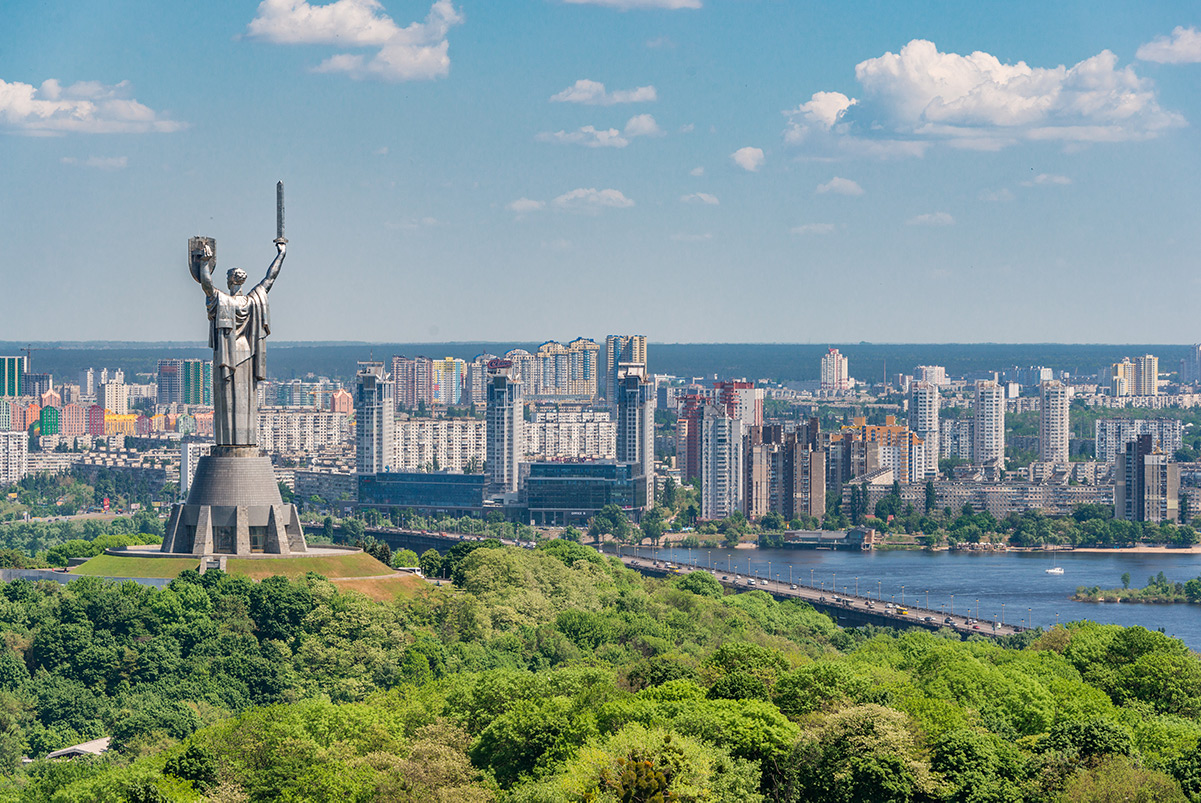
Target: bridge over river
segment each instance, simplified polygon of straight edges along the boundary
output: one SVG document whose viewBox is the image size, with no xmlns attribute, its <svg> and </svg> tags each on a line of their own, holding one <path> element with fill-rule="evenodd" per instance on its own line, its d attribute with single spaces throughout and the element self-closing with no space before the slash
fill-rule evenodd
<svg viewBox="0 0 1201 803">
<path fill-rule="evenodd" d="M 928 609 L 916 604 L 906 604 L 903 597 L 901 604 L 844 592 L 839 593 L 798 582 L 792 583 L 749 576 L 739 573 L 699 565 L 653 560 L 635 556 L 620 555 L 623 564 L 644 574 L 659 577 L 686 575 L 695 572 L 707 573 L 725 587 L 737 592 L 761 590 L 780 600 L 800 599 L 833 618 L 841 626 L 857 626 L 867 624 L 892 627 L 917 627 L 935 630 L 946 627 L 963 636 L 976 634 L 992 637 L 1011 635 L 1028 629 L 1022 626 L 972 618 L 952 611 Z"/>
</svg>

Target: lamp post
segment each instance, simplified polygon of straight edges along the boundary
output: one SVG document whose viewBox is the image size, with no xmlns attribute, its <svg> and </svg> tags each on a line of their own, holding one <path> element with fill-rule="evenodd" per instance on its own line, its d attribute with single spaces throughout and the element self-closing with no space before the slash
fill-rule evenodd
<svg viewBox="0 0 1201 803">
<path fill-rule="evenodd" d="M 976 602 L 976 615 L 974 618 L 978 620 L 979 616 L 979 600 L 977 597 Z"/>
<path fill-rule="evenodd" d="M 950 595 L 950 615 L 954 616 L 954 610 L 953 606 L 954 594 Z"/>
<path fill-rule="evenodd" d="M 859 595 L 859 587 L 858 583 L 859 579 L 856 575 L 855 580 L 855 596 L 858 597 Z"/>
<path fill-rule="evenodd" d="M 930 610 L 929 601 L 929 592 L 928 590 L 925 592 L 926 596 L 926 604 L 925 606 L 926 610 Z"/>
<path fill-rule="evenodd" d="M 1004 612 L 1005 604 L 1003 601 L 1001 604 L 1001 625 L 1004 626 Z"/>
<path fill-rule="evenodd" d="M 814 570 L 811 566 L 811 579 L 810 586 L 811 588 L 814 584 Z"/>
<path fill-rule="evenodd" d="M 905 587 L 903 584 L 901 587 L 901 603 L 903 607 L 904 605 L 904 593 Z"/>
<path fill-rule="evenodd" d="M 878 601 L 882 601 L 881 582 L 883 581 L 878 581 Z"/>
</svg>

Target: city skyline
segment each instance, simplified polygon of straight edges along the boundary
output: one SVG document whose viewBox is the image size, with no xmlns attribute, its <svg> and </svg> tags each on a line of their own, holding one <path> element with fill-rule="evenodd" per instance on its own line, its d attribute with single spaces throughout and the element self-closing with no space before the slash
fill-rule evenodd
<svg viewBox="0 0 1201 803">
<path fill-rule="evenodd" d="M 66 12 L 53 3 L 10 10 L 0 46 L 0 152 L 8 180 L 0 199 L 0 238 L 7 260 L 41 283 L 0 326 L 0 339 L 43 340 L 50 320 L 57 340 L 203 340 L 184 255 L 188 235 L 217 237 L 220 269 L 241 266 L 256 280 L 272 256 L 272 184 L 282 177 L 288 186 L 291 256 L 274 329 L 279 341 L 535 340 L 544 332 L 644 332 L 654 342 L 1196 342 L 1185 316 L 1130 314 L 1162 308 L 1163 289 L 1195 294 L 1201 185 L 1196 140 L 1201 12 L 1187 4 L 1069 3 L 1050 8 L 844 7 L 682 0 L 607 0 L 500 4 L 347 0 L 325 5 L 269 1 L 144 9 L 140 25 L 129 25 L 106 3 Z M 862 315 L 819 302 L 852 291 Z M 765 298 L 797 299 L 773 316 Z M 136 304 L 138 292 L 154 294 L 162 309 Z"/>
</svg>

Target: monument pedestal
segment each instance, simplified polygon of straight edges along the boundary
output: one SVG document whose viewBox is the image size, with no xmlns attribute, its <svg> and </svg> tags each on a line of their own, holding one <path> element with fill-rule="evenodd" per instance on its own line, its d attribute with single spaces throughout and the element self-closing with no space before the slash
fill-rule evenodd
<svg viewBox="0 0 1201 803">
<path fill-rule="evenodd" d="M 270 459 L 253 446 L 213 446 L 212 455 L 200 458 L 187 501 L 173 506 L 162 548 L 163 553 L 206 555 L 219 554 L 233 555 L 274 554 L 285 556 L 307 552 L 307 546 L 295 505 L 283 504 Z"/>
</svg>

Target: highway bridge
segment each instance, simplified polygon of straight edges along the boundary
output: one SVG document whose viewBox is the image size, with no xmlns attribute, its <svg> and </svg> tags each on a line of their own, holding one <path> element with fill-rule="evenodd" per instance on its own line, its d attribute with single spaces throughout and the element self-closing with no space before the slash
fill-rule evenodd
<svg viewBox="0 0 1201 803">
<path fill-rule="evenodd" d="M 986 620 L 977 620 L 969 615 L 925 608 L 916 604 L 899 604 L 870 597 L 836 592 L 800 583 L 758 578 L 735 572 L 702 566 L 622 555 L 620 560 L 628 567 L 650 576 L 663 577 L 684 575 L 694 572 L 708 573 L 723 586 L 737 592 L 761 590 L 780 600 L 800 599 L 833 618 L 840 625 L 850 627 L 868 624 L 891 627 L 916 627 L 934 630 L 946 627 L 965 637 L 975 634 L 991 637 L 1008 636 L 1028 628 Z"/>
</svg>

